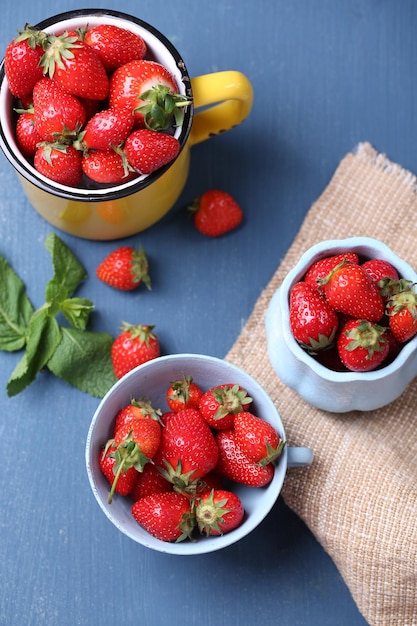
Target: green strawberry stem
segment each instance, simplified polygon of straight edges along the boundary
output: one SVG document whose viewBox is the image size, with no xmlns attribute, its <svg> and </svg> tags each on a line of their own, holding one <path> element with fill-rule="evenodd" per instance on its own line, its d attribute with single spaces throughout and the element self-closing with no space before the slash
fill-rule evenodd
<svg viewBox="0 0 417 626">
<path fill-rule="evenodd" d="M 134 110 L 143 114 L 145 125 L 148 129 L 158 131 L 168 130 L 173 120 L 176 127 L 182 126 L 184 115 L 183 109 L 191 104 L 191 100 L 188 97 L 178 93 L 173 94 L 167 86 L 160 84 L 140 94 L 139 98 L 146 103 Z"/>
<path fill-rule="evenodd" d="M 111 504 L 117 484 L 119 478 L 121 474 L 127 472 L 131 467 L 135 467 L 138 472 L 142 472 L 145 466 L 150 460 L 141 450 L 139 445 L 129 437 L 119 445 L 116 452 L 111 455 L 116 459 L 116 463 L 114 467 L 115 475 L 108 497 L 108 503 Z"/>
<path fill-rule="evenodd" d="M 275 448 L 268 443 L 270 442 L 266 442 L 267 452 L 265 457 L 258 462 L 260 466 L 264 467 L 270 463 L 276 464 L 282 453 L 286 445 L 286 443 L 282 438 L 276 448 Z"/>
</svg>

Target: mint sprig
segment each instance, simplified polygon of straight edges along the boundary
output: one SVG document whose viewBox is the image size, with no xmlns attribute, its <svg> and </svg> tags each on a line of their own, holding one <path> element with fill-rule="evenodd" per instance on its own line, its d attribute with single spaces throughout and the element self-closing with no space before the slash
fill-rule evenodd
<svg viewBox="0 0 417 626">
<path fill-rule="evenodd" d="M 88 277 L 85 269 L 68 247 L 56 234 L 51 233 L 44 243 L 51 257 L 54 274 L 45 287 L 45 303 L 35 311 L 26 293 L 25 285 L 5 259 L 0 256 L 0 350 L 12 352 L 24 349 L 24 353 L 11 375 L 7 384 L 7 392 L 9 396 L 15 396 L 33 382 L 40 370 L 47 369 L 75 388 L 97 397 L 103 397 L 116 380 L 111 360 L 111 347 L 113 339 L 109 334 L 87 331 L 90 314 L 95 307 L 90 300 L 72 296 L 80 284 Z M 62 325 L 61 319 L 67 322 L 69 326 Z"/>
</svg>

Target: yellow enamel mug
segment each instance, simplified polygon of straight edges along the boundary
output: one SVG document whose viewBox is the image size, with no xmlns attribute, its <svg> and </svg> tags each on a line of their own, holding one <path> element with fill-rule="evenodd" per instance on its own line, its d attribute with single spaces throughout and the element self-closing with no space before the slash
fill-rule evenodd
<svg viewBox="0 0 417 626">
<path fill-rule="evenodd" d="M 184 123 L 174 132 L 181 146 L 178 157 L 173 162 L 150 175 L 144 175 L 121 185 L 101 188 L 69 187 L 56 183 L 39 174 L 28 160 L 21 154 L 15 139 L 15 105 L 4 74 L 4 61 L 0 68 L 0 146 L 15 169 L 27 198 L 38 213 L 52 225 L 63 231 L 82 238 L 98 240 L 111 240 L 133 235 L 151 226 L 163 217 L 175 203 L 183 190 L 189 171 L 190 147 L 239 124 L 250 114 L 253 100 L 253 89 L 247 77 L 239 71 L 223 71 L 189 78 L 185 63 L 173 45 L 155 28 L 139 19 L 123 13 L 105 9 L 81 9 L 63 13 L 39 23 L 36 28 L 50 32 L 57 33 L 102 23 L 112 23 L 137 33 L 146 41 L 149 57 L 166 66 L 176 78 L 181 92 L 191 98 L 193 104 L 185 109 Z"/>
</svg>

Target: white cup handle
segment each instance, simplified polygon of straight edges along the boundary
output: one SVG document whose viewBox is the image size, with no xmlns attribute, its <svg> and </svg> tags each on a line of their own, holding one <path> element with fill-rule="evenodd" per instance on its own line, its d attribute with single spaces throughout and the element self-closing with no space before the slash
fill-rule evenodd
<svg viewBox="0 0 417 626">
<path fill-rule="evenodd" d="M 313 452 L 311 448 L 307 447 L 297 447 L 287 446 L 287 467 L 296 467 L 310 465 L 313 460 Z"/>
</svg>

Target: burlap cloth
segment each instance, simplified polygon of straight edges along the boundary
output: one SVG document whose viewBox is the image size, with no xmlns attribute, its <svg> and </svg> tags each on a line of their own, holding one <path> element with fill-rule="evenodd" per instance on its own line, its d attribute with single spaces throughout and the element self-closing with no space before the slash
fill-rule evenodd
<svg viewBox="0 0 417 626">
<path fill-rule="evenodd" d="M 381 240 L 413 266 L 417 268 L 417 201 L 415 176 L 376 152 L 370 144 L 364 143 L 344 157 L 326 189 L 310 209 L 291 247 L 259 299 L 239 337 L 225 358 L 248 372 L 264 386 L 277 406 L 284 423 L 289 445 L 310 445 L 316 455 L 310 468 L 293 468 L 288 471 L 282 494 L 285 502 L 307 525 L 337 566 L 364 618 L 373 626 L 417 626 L 417 379 L 411 383 L 399 400 L 380 410 L 342 414 L 327 413 L 310 406 L 281 382 L 269 364 L 264 321 L 269 301 L 287 273 L 307 248 L 321 240 L 354 236 L 371 236 Z"/>
</svg>

